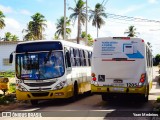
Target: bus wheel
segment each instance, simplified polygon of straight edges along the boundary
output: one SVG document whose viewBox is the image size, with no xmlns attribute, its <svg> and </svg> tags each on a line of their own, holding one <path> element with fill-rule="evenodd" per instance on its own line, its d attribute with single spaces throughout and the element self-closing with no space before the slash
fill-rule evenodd
<svg viewBox="0 0 160 120">
<path fill-rule="evenodd" d="M 70 99 L 69 101 L 72 102 L 76 101 L 78 97 L 78 85 L 76 81 L 74 84 L 73 93 L 73 95 Z"/>
<path fill-rule="evenodd" d="M 77 81 L 74 85 L 74 91 L 73 96 L 76 100 L 78 96 L 78 86 Z"/>
<path fill-rule="evenodd" d="M 149 85 L 147 86 L 147 92 L 146 95 L 143 95 L 143 97 L 142 100 L 143 102 L 148 102 L 148 99 L 149 99 Z M 148 95 L 146 96 L 146 95 Z"/>
<path fill-rule="evenodd" d="M 32 100 L 30 101 L 32 105 L 38 105 L 38 100 Z"/>
</svg>

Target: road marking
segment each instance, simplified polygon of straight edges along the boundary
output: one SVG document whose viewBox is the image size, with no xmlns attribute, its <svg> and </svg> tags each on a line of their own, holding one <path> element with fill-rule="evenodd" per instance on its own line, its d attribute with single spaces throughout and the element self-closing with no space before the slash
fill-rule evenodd
<svg viewBox="0 0 160 120">
<path fill-rule="evenodd" d="M 32 109 L 20 110 L 12 110 L 15 111 L 30 111 L 28 112 L 32 111 L 35 111 L 41 109 L 39 108 L 32 108 Z"/>
</svg>

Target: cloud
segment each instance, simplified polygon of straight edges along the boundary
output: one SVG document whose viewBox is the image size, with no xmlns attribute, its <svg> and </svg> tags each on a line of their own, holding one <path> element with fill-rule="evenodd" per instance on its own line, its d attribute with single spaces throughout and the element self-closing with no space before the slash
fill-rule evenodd
<svg viewBox="0 0 160 120">
<path fill-rule="evenodd" d="M 20 23 L 14 19 L 12 18 L 5 18 L 5 22 L 7 26 L 9 26 L 14 29 L 20 29 L 21 27 L 20 28 Z"/>
<path fill-rule="evenodd" d="M 24 9 L 19 12 L 22 14 L 27 15 L 31 15 L 31 12 L 27 10 L 24 10 Z"/>
<path fill-rule="evenodd" d="M 118 9 L 117 14 L 123 15 L 128 14 L 132 12 L 134 12 L 144 8 L 145 6 L 146 8 L 146 4 L 143 4 L 139 5 L 133 5 L 121 10 L 119 10 Z"/>
<path fill-rule="evenodd" d="M 24 25 L 23 25 L 16 20 L 12 18 L 7 18 L 9 17 L 5 18 L 5 23 L 6 25 L 4 29 L 0 30 L 0 37 L 2 37 L 3 38 L 6 32 L 11 32 L 11 34 L 14 34 L 18 36 L 21 41 L 22 39 L 22 28 L 24 28 Z"/>
<path fill-rule="evenodd" d="M 0 5 L 0 10 L 4 13 L 11 13 L 15 12 L 11 7 L 7 6 Z"/>
<path fill-rule="evenodd" d="M 50 40 L 53 39 L 55 31 L 56 31 L 56 27 L 54 22 L 50 21 L 47 21 L 46 24 L 47 24 L 47 28 L 45 28 L 45 33 L 44 34 L 46 35 L 46 39 Z"/>
<path fill-rule="evenodd" d="M 108 18 L 106 21 L 105 27 L 104 25 L 99 31 L 99 37 L 112 37 L 119 36 L 117 37 L 126 36 L 128 35 L 123 33 L 128 29 L 128 28 L 130 25 L 134 25 L 137 30 L 140 34 L 137 34 L 138 37 L 143 39 L 147 42 L 150 42 L 153 47 L 152 46 L 153 51 L 153 55 L 160 53 L 160 48 L 158 48 L 160 45 L 158 47 L 159 42 L 160 28 L 157 23 L 147 22 L 139 22 L 127 21 L 112 19 Z M 95 38 L 97 37 L 96 34 L 97 33 L 96 28 L 91 25 L 91 23 L 89 23 L 88 28 L 88 33 L 91 34 L 92 37 Z M 142 18 L 144 17 L 138 16 L 138 18 Z M 152 29 L 157 30 L 155 31 L 151 31 Z"/>
<path fill-rule="evenodd" d="M 153 4 L 159 2 L 156 0 L 148 0 L 149 3 Z"/>
</svg>

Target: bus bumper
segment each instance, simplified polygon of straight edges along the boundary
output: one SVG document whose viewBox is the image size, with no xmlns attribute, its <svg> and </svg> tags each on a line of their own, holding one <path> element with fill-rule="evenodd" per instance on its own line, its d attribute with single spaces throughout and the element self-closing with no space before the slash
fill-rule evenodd
<svg viewBox="0 0 160 120">
<path fill-rule="evenodd" d="M 131 93 L 136 94 L 145 94 L 146 92 L 146 86 L 141 87 L 137 88 L 131 88 L 127 87 L 129 88 L 121 87 L 113 87 L 99 86 L 91 85 L 91 91 L 93 94 L 97 94 L 112 93 L 129 93 L 133 94 Z"/>
<path fill-rule="evenodd" d="M 16 94 L 17 100 L 35 100 L 52 99 L 56 98 L 54 99 L 59 98 L 68 98 L 72 96 L 73 94 L 73 90 L 72 86 L 69 86 L 65 87 L 59 90 L 47 91 L 39 91 L 35 92 L 23 91 L 23 92 L 19 90 L 16 90 Z"/>
</svg>

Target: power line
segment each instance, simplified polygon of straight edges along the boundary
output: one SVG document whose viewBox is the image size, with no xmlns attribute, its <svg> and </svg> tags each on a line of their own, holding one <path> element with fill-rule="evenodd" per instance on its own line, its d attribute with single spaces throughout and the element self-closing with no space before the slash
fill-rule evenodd
<svg viewBox="0 0 160 120">
<path fill-rule="evenodd" d="M 158 26 L 155 24 L 155 25 L 143 24 L 143 23 L 139 23 L 139 24 L 138 23 L 131 23 L 127 21 L 127 22 L 122 22 L 122 21 L 113 21 L 113 20 L 106 20 L 110 22 L 113 22 L 113 23 L 127 24 L 127 25 L 131 25 L 131 24 L 138 25 L 138 26 L 148 26 L 148 27 L 151 27 L 152 26 L 152 27 Z M 158 30 L 155 30 L 155 31 L 158 31 Z M 119 20 L 118 18 L 117 20 Z M 134 20 L 133 22 L 135 22 Z M 109 18 L 110 19 L 110 18 Z M 111 19 L 112 19 L 112 18 Z M 159 30 L 160 30 L 160 29 Z"/>
<path fill-rule="evenodd" d="M 114 19 L 122 20 L 129 21 L 142 22 L 147 22 L 160 23 L 160 21 L 155 20 L 151 20 L 147 19 L 139 18 L 132 17 L 119 15 L 115 14 L 107 13 L 108 17 Z"/>
</svg>

